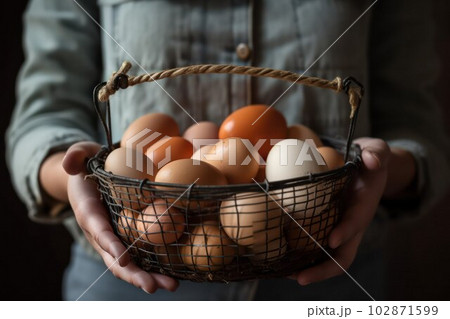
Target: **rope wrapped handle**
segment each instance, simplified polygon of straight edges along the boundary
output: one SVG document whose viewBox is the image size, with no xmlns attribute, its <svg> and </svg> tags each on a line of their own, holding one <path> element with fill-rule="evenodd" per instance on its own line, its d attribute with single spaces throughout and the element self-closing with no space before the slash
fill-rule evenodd
<svg viewBox="0 0 450 319">
<path fill-rule="evenodd" d="M 216 64 L 194 65 L 135 76 L 130 76 L 126 74 L 132 67 L 131 62 L 125 61 L 117 72 L 114 73 L 104 87 L 98 93 L 98 98 L 100 102 L 105 102 L 120 89 L 125 89 L 130 86 L 132 86 L 146 82 L 151 82 L 166 78 L 171 78 L 183 75 L 217 73 L 248 75 L 258 77 L 268 77 L 310 86 L 333 90 L 336 92 L 341 92 L 345 90 L 349 96 L 349 102 L 351 107 L 350 118 L 353 118 L 360 104 L 363 93 L 363 87 L 355 80 L 351 78 L 344 80 L 338 77 L 331 81 L 325 79 L 314 77 L 302 76 L 292 72 L 267 68 L 247 66 L 240 66 L 221 64 Z M 357 85 L 348 86 L 349 80 L 355 81 Z"/>
<path fill-rule="evenodd" d="M 100 84 L 94 91 L 94 104 L 101 102 L 108 102 L 110 97 L 116 93 L 119 89 L 125 89 L 132 86 L 146 82 L 151 82 L 166 78 L 171 78 L 184 75 L 201 74 L 209 74 L 214 73 L 248 75 L 258 77 L 267 77 L 286 81 L 313 87 L 328 89 L 338 92 L 344 92 L 348 95 L 350 107 L 350 126 L 348 134 L 345 158 L 347 161 L 349 149 L 352 141 L 355 128 L 357 115 L 364 92 L 364 88 L 358 81 L 351 77 L 342 80 L 339 76 L 330 81 L 330 80 L 314 77 L 310 77 L 287 71 L 274 69 L 249 66 L 239 66 L 223 64 L 214 64 L 194 65 L 182 67 L 134 76 L 126 75 L 132 66 L 130 62 L 125 61 L 117 72 L 113 73 L 108 82 Z M 105 128 L 107 135 L 110 134 L 110 127 Z M 107 110 L 109 115 L 109 106 Z"/>
</svg>

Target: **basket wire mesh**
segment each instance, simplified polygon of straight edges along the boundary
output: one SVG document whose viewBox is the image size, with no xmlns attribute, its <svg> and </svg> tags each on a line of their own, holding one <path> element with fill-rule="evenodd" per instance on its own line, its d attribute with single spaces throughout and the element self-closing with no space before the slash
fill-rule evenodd
<svg viewBox="0 0 450 319">
<path fill-rule="evenodd" d="M 180 279 L 225 282 L 286 276 L 324 260 L 326 256 L 322 249 L 328 250 L 327 237 L 340 218 L 347 187 L 361 162 L 359 146 L 351 144 L 363 87 L 353 79 L 327 81 L 322 79 L 301 77 L 290 72 L 250 67 L 200 65 L 164 71 L 145 76 L 132 77 L 125 74 L 131 66 L 125 63 L 108 83 L 100 83 L 94 91 L 94 105 L 107 135 L 108 146 L 104 146 L 88 163 L 89 176 L 97 182 L 101 196 L 110 213 L 112 224 L 117 235 L 128 248 L 134 262 L 146 271 L 157 272 Z M 347 93 L 351 107 L 350 126 L 347 141 L 323 137 L 324 144 L 333 147 L 345 156 L 346 164 L 339 169 L 282 181 L 220 186 L 166 184 L 118 176 L 104 170 L 105 159 L 116 146 L 111 143 L 109 96 L 119 89 L 165 77 L 204 73 L 218 73 L 245 74 L 253 76 L 268 76 L 299 83 L 333 89 Z M 99 102 L 106 102 L 106 107 L 102 113 Z"/>
</svg>

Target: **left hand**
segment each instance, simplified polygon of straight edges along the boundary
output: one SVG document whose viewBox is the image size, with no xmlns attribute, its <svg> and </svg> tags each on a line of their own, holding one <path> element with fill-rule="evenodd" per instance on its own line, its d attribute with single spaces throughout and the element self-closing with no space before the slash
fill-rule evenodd
<svg viewBox="0 0 450 319">
<path fill-rule="evenodd" d="M 346 206 L 346 211 L 344 212 L 341 220 L 331 232 L 329 238 L 329 244 L 330 248 L 334 249 L 332 255 L 339 265 L 346 270 L 350 267 L 355 257 L 364 233 L 372 220 L 385 190 L 388 174 L 388 164 L 390 159 L 391 151 L 389 147 L 385 141 L 379 139 L 369 138 L 361 138 L 354 141 L 355 144 L 360 144 L 362 151 L 362 158 L 363 166 L 349 190 L 349 201 Z M 343 270 L 331 259 L 316 266 L 304 270 L 294 275 L 299 284 L 304 285 L 320 281 L 342 274 Z"/>
<path fill-rule="evenodd" d="M 71 146 L 68 150 L 61 165 L 69 176 L 67 184 L 67 195 L 75 215 L 76 220 L 88 241 L 102 258 L 105 264 L 114 276 L 127 282 L 143 290 L 148 293 L 153 293 L 159 289 L 165 289 L 169 291 L 175 291 L 179 285 L 178 281 L 173 278 L 157 273 L 149 273 L 141 269 L 131 261 L 128 251 L 118 237 L 114 234 L 109 215 L 103 203 L 100 198 L 96 183 L 91 180 L 85 180 L 86 170 L 85 159 L 94 156 L 100 148 L 100 145 L 92 142 L 80 142 Z"/>
</svg>

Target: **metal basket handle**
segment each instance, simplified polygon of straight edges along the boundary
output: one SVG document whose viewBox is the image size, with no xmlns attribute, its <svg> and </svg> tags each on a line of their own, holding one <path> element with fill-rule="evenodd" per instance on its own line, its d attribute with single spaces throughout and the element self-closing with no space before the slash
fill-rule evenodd
<svg viewBox="0 0 450 319">
<path fill-rule="evenodd" d="M 359 108 L 364 91 L 363 86 L 352 77 L 348 77 L 343 80 L 338 77 L 331 81 L 325 79 L 300 75 L 292 72 L 267 68 L 248 66 L 240 66 L 221 64 L 216 64 L 194 65 L 135 76 L 130 76 L 126 74 L 131 68 L 131 62 L 125 61 L 117 72 L 113 73 L 108 82 L 103 82 L 96 86 L 93 98 L 96 111 L 100 119 L 106 134 L 109 148 L 112 149 L 110 105 L 109 104 L 109 97 L 120 89 L 125 89 L 132 86 L 146 82 L 150 82 L 166 78 L 171 78 L 184 75 L 216 73 L 248 75 L 258 77 L 268 77 L 287 81 L 314 87 L 333 90 L 336 92 L 343 92 L 348 95 L 350 107 L 350 122 L 345 153 L 345 161 L 347 161 L 354 133 Z M 104 114 L 100 109 L 99 102 L 105 102 L 106 106 Z"/>
</svg>

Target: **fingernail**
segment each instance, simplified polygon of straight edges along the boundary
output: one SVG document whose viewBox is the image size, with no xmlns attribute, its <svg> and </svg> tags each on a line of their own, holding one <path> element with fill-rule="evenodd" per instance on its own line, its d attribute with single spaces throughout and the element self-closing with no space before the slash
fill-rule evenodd
<svg viewBox="0 0 450 319">
<path fill-rule="evenodd" d="M 339 247 L 342 243 L 342 240 L 338 239 L 339 240 L 336 240 L 330 243 L 330 248 L 335 249 Z"/>
<path fill-rule="evenodd" d="M 151 295 L 150 291 L 149 293 L 145 288 L 142 288 L 143 291 L 148 294 Z"/>
</svg>

